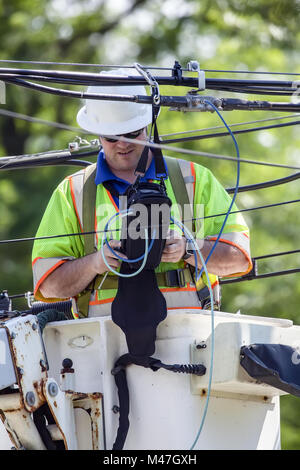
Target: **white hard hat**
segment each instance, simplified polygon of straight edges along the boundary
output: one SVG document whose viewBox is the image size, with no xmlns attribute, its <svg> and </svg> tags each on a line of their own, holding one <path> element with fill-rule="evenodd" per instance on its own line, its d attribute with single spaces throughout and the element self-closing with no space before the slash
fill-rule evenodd
<svg viewBox="0 0 300 470">
<path fill-rule="evenodd" d="M 94 134 L 101 135 L 118 135 L 129 133 L 144 128 L 152 122 L 152 105 L 132 102 L 101 100 L 95 100 L 87 99 L 85 105 L 79 111 L 77 115 L 77 121 L 80 127 Z M 87 93 L 104 94 L 135 95 L 147 95 L 144 86 L 137 86 L 131 85 L 129 86 L 91 86 L 87 88 Z M 129 76 L 124 69 L 118 69 L 114 71 L 102 71 L 100 75 L 119 75 Z"/>
</svg>

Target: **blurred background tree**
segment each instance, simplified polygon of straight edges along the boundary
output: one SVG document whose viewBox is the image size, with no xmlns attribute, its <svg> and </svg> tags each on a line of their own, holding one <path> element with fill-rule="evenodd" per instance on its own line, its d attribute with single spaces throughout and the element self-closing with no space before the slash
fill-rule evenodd
<svg viewBox="0 0 300 470">
<path fill-rule="evenodd" d="M 300 73 L 299 42 L 300 0 L 266 0 L 119 0 L 115 2 L 103 0 L 0 0 L 0 60 L 25 60 L 121 65 L 131 64 L 135 61 L 148 65 L 172 67 L 176 59 L 184 66 L 189 60 L 198 59 L 202 68 L 213 70 L 238 70 Z M 44 167 L 44 168 L 1 172 L 0 187 L 0 239 L 27 237 L 34 235 L 51 193 L 61 179 L 75 170 L 70 167 Z M 288 318 L 300 325 L 300 286 L 299 275 L 290 275 L 224 286 L 222 310 L 257 315 Z M 299 248 L 298 204 L 292 204 L 272 209 L 249 212 L 246 216 L 252 235 L 252 257 Z M 14 118 L 0 114 L 0 156 L 6 156 L 66 148 L 76 135 L 84 136 L 81 130 L 74 132 Z M 0 110 L 8 110 L 40 119 L 76 126 L 76 115 L 80 105 L 78 100 L 43 94 L 7 85 L 6 91 L 6 105 L 1 105 Z M 299 131 L 295 127 L 238 135 L 241 157 L 299 166 Z M 32 242 L 1 245 L 0 289 L 7 289 L 11 295 L 32 290 L 31 255 Z M 182 114 L 163 109 L 159 119 L 159 133 L 165 134 L 220 125 L 218 115 L 196 113 Z M 282 413 L 282 448 L 287 449 L 300 449 L 300 407 L 296 398 L 288 396 L 281 399 Z M 282 186 L 239 194 L 237 201 L 238 207 L 245 208 L 298 198 L 298 181 Z M 240 185 L 249 184 L 277 178 L 290 174 L 292 170 L 254 165 L 242 164 Z M 195 157 L 196 161 L 210 168 L 225 187 L 234 186 L 236 177 L 236 163 Z M 234 148 L 230 136 L 185 144 L 186 148 L 234 156 Z M 280 270 L 299 266 L 300 255 L 290 255 L 259 263 L 260 272 Z M 235 111 L 223 114 L 229 124 L 278 116 L 280 113 Z M 161 87 L 161 94 L 184 94 L 186 90 Z M 97 67 L 67 66 L 68 70 L 99 71 Z M 207 77 L 238 77 L 231 73 L 208 72 Z M 38 65 L 1 63 L 2 66 L 38 68 Z M 232 94 L 215 92 L 214 96 L 232 96 Z M 55 70 L 67 67 L 47 65 Z M 16 303 L 15 308 L 23 308 L 26 304 Z M 238 78 L 250 78 L 246 74 L 239 74 Z"/>
</svg>

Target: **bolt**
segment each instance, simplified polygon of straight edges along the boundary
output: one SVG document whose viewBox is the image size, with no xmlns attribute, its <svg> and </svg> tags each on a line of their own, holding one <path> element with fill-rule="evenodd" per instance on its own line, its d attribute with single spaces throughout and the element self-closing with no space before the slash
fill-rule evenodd
<svg viewBox="0 0 300 470">
<path fill-rule="evenodd" d="M 196 349 L 205 349 L 207 346 L 204 342 L 200 342 L 202 343 L 196 345 Z"/>
<path fill-rule="evenodd" d="M 62 361 L 62 365 L 64 369 L 71 369 L 73 365 L 73 363 L 71 359 L 67 358 L 66 358 Z"/>
<path fill-rule="evenodd" d="M 56 383 L 54 382 L 52 382 L 48 384 L 48 392 L 50 396 L 55 397 L 58 393 L 58 387 Z"/>
<path fill-rule="evenodd" d="M 116 405 L 114 405 L 112 408 L 113 413 L 117 414 L 118 412 L 119 414 L 120 408 Z"/>
<path fill-rule="evenodd" d="M 29 406 L 33 406 L 35 402 L 35 396 L 33 392 L 31 391 L 30 391 L 26 393 L 25 399 L 27 403 Z"/>
</svg>

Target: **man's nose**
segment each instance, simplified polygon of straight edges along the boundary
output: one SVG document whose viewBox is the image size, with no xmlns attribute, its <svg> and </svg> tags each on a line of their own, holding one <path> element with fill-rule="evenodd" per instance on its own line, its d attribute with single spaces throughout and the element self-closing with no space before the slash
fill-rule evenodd
<svg viewBox="0 0 300 470">
<path fill-rule="evenodd" d="M 118 140 L 117 144 L 118 148 L 122 149 L 126 149 L 130 144 L 129 142 L 121 141 L 123 140 Z"/>
</svg>

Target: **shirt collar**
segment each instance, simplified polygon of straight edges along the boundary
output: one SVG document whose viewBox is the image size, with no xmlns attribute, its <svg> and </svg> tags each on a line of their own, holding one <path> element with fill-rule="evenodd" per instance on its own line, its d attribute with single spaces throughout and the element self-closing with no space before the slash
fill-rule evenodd
<svg viewBox="0 0 300 470">
<path fill-rule="evenodd" d="M 120 178 L 113 174 L 108 165 L 105 159 L 105 155 L 102 149 L 98 156 L 97 164 L 97 168 L 95 180 L 96 185 L 101 184 L 107 181 L 117 181 L 129 184 L 126 180 Z M 141 181 L 144 181 L 156 179 L 155 165 L 154 158 L 153 158 L 150 165 Z M 168 176 L 167 166 L 166 167 L 166 172 Z"/>
</svg>

